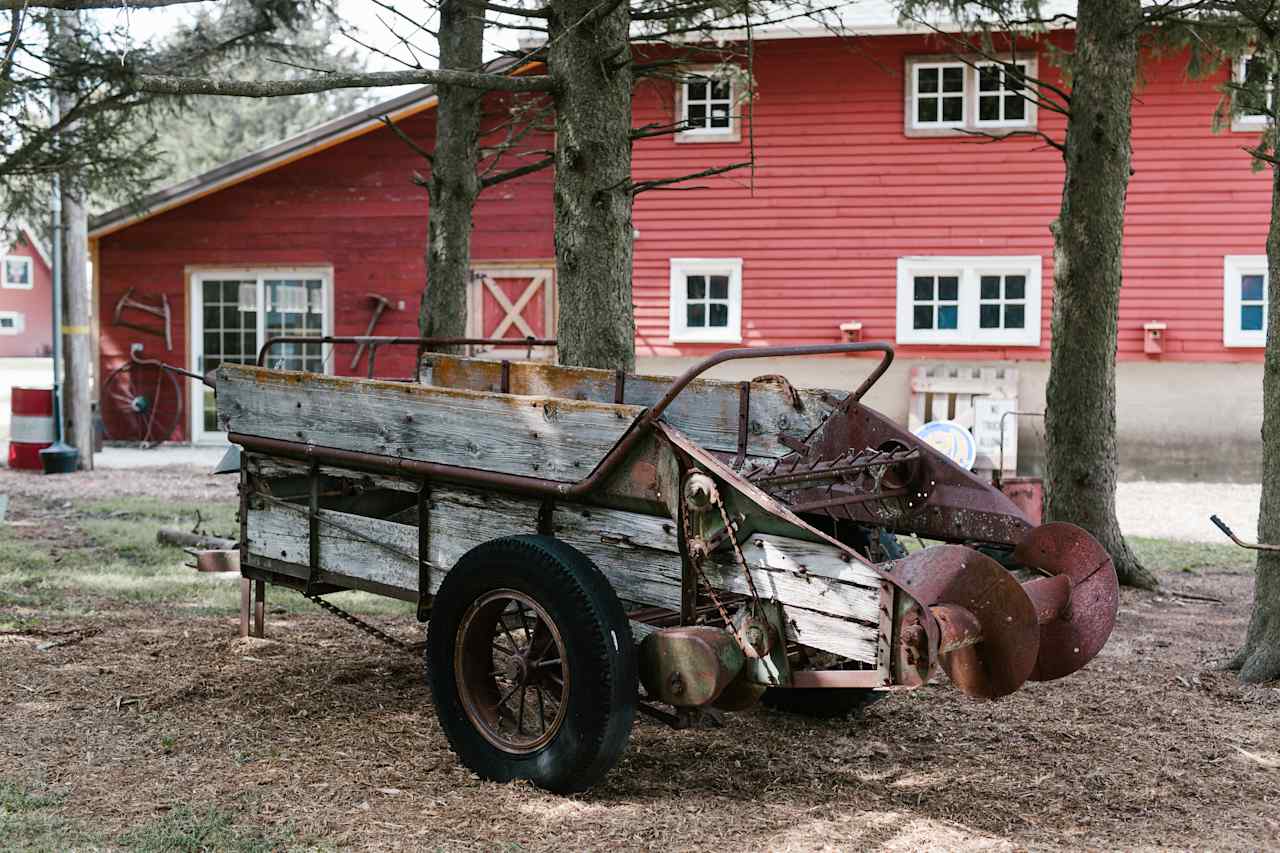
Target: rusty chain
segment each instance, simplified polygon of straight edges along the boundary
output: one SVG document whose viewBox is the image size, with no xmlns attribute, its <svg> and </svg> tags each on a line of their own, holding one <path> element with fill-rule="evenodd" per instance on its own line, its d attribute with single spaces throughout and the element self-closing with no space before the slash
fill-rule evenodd
<svg viewBox="0 0 1280 853">
<path fill-rule="evenodd" d="M 425 649 L 425 642 L 409 643 L 392 636 L 378 628 L 319 596 L 302 593 L 306 598 L 333 615 L 354 626 L 359 630 L 380 641 L 399 650 L 412 654 L 419 654 Z"/>
</svg>

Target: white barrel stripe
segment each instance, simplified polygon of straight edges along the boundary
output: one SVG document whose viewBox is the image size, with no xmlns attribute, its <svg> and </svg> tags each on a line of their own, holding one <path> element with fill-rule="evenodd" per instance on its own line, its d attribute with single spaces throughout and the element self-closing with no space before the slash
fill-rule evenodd
<svg viewBox="0 0 1280 853">
<path fill-rule="evenodd" d="M 45 444 L 54 442 L 54 419 L 50 416 L 36 416 L 12 415 L 10 429 L 10 440 L 14 442 L 38 444 Z"/>
</svg>

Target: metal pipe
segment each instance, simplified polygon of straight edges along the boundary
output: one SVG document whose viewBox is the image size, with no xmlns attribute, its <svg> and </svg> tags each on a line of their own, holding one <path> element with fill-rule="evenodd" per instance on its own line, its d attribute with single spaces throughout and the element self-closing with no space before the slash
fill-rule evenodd
<svg viewBox="0 0 1280 853">
<path fill-rule="evenodd" d="M 1066 573 L 1052 576 L 1035 578 L 1022 584 L 1023 589 L 1031 600 L 1036 612 L 1039 625 L 1044 625 L 1050 622 L 1070 617 L 1071 605 L 1072 585 L 1070 577 Z"/>
<path fill-rule="evenodd" d="M 1216 526 L 1237 545 L 1250 550 L 1265 551 L 1280 551 L 1280 545 L 1260 543 L 1247 543 L 1238 538 L 1230 528 L 1215 514 L 1210 516 L 1211 522 Z"/>
</svg>

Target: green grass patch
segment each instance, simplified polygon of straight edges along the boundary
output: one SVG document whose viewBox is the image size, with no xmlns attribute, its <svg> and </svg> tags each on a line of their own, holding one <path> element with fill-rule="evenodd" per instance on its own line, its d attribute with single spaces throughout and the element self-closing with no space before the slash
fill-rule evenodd
<svg viewBox="0 0 1280 853">
<path fill-rule="evenodd" d="M 1128 542 L 1141 563 L 1149 569 L 1194 573 L 1202 570 L 1223 571 L 1254 571 L 1256 560 L 1254 552 L 1232 544 L 1189 542 L 1165 539 L 1129 537 Z"/>
<path fill-rule="evenodd" d="M 7 851 L 37 851 L 100 848 L 104 846 L 102 839 L 87 832 L 75 822 L 65 818 L 53 811 L 63 800 L 63 796 L 0 778 L 0 849 Z"/>
<path fill-rule="evenodd" d="M 196 811 L 184 805 L 175 808 L 159 819 L 126 832 L 116 840 L 121 846 L 139 853 L 168 853 L 173 850 L 188 853 L 201 853 L 205 851 L 226 851 L 230 853 L 262 853 L 305 846 L 279 830 L 264 831 L 258 828 L 238 827 L 230 813 L 213 808 L 203 811 Z"/>
<path fill-rule="evenodd" d="M 57 547 L 65 544 L 18 538 L 13 530 L 0 525 L 0 607 L 24 608 L 68 615 L 121 607 L 166 604 L 199 615 L 226 615 L 238 613 L 240 598 L 239 576 L 199 573 L 184 565 L 192 559 L 180 548 L 156 542 L 156 533 L 163 526 L 191 527 L 198 509 L 202 518 L 201 528 L 215 534 L 236 533 L 235 504 L 184 504 L 144 497 L 128 497 L 89 502 L 77 508 L 88 515 L 75 521 L 87 540 L 82 547 Z M 364 593 L 346 593 L 335 596 L 335 602 L 353 612 L 368 615 L 406 615 L 413 612 L 412 604 Z M 317 607 L 292 591 L 281 588 L 268 591 L 268 607 L 292 613 L 317 613 Z M 6 614 L 6 620 L 25 618 Z"/>
</svg>

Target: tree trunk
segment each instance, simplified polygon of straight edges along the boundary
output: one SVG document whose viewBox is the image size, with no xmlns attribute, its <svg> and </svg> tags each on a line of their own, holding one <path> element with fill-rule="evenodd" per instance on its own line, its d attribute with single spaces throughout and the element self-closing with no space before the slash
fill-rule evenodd
<svg viewBox="0 0 1280 853">
<path fill-rule="evenodd" d="M 1280 281 L 1280 164 L 1272 164 L 1273 193 L 1270 225 L 1267 240 L 1268 272 L 1267 331 L 1263 380 L 1263 470 L 1258 532 L 1259 541 L 1272 544 L 1280 543 L 1280 301 L 1276 283 Z M 1244 646 L 1228 667 L 1239 670 L 1242 681 L 1258 683 L 1280 678 L 1280 552 L 1258 551 L 1253 611 Z"/>
<path fill-rule="evenodd" d="M 1079 0 L 1070 112 L 1065 151 L 1066 171 L 1060 215 L 1053 227 L 1055 242 L 1055 276 L 1050 373 L 1046 396 L 1047 467 L 1047 518 L 1075 523 L 1087 529 L 1110 552 L 1122 583 L 1153 589 L 1158 581 L 1140 565 L 1121 534 L 1114 511 L 1118 458 L 1116 441 L 1115 370 L 1125 204 L 1131 165 L 1131 104 L 1138 63 L 1137 35 L 1141 19 L 1141 0 Z"/>
<path fill-rule="evenodd" d="M 633 370 L 635 328 L 632 298 L 631 85 L 628 3 L 599 4 L 593 0 L 554 0 L 549 5 L 548 62 L 556 108 L 555 236 L 559 298 L 559 359 L 564 365 Z"/>
<path fill-rule="evenodd" d="M 429 186 L 428 241 L 426 254 L 427 282 L 420 310 L 419 327 L 424 336 L 465 336 L 467 328 L 467 289 L 470 278 L 472 219 L 474 205 L 481 188 L 477 169 L 479 154 L 479 133 L 484 95 L 484 90 L 442 84 L 437 86 L 438 103 L 436 135 Z M 465 0 L 444 0 L 440 6 L 439 45 L 441 69 L 477 70 L 482 64 L 484 22 L 483 11 L 468 5 Z"/>
</svg>

